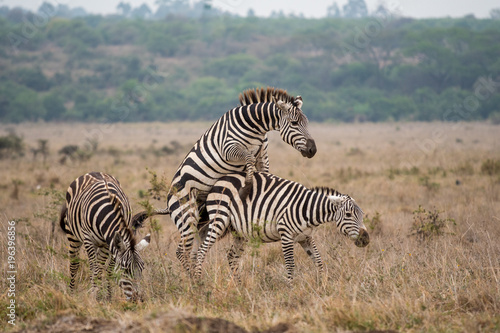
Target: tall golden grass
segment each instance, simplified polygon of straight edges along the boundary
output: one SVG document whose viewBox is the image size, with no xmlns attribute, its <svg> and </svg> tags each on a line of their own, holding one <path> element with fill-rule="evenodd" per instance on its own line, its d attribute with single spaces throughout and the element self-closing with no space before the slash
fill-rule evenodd
<svg viewBox="0 0 500 333">
<path fill-rule="evenodd" d="M 165 198 L 155 200 L 147 196 L 153 172 L 169 181 L 185 154 L 210 124 L 205 123 L 147 124 L 119 124 L 106 127 L 96 124 L 29 124 L 0 126 L 0 136 L 10 127 L 30 145 L 35 146 L 38 139 L 48 139 L 51 153 L 46 162 L 27 154 L 21 158 L 1 160 L 0 198 L 2 270 L 7 271 L 7 221 L 16 220 L 16 326 L 7 325 L 8 283 L 2 278 L 0 294 L 1 330 L 56 331 L 66 318 L 89 320 L 86 324 L 118 331 L 159 332 L 166 327 L 174 331 L 211 331 L 208 326 L 182 325 L 186 318 L 218 318 L 229 321 L 248 331 L 259 331 L 324 332 L 391 330 L 406 332 L 473 332 L 500 331 L 500 174 L 495 165 L 500 163 L 500 131 L 498 126 L 482 123 L 311 124 L 311 132 L 317 141 L 318 153 L 313 159 L 304 159 L 273 132 L 270 138 L 271 173 L 312 186 L 328 186 L 353 196 L 365 213 L 365 221 L 371 234 L 371 244 L 366 248 L 357 248 L 331 225 L 320 226 L 314 234 L 327 271 L 322 276 L 299 246 L 296 250 L 296 276 L 292 287 L 287 286 L 284 262 L 279 244 L 253 244 L 246 249 L 241 270 L 244 282 L 240 285 L 232 281 L 226 257 L 230 239 L 220 240 L 208 254 L 200 284 L 192 282 L 174 256 L 179 234 L 168 216 L 149 221 L 139 234 L 152 233 L 152 244 L 143 254 L 146 265 L 141 286 L 147 301 L 137 304 L 127 303 L 116 285 L 111 303 L 100 303 L 91 298 L 88 263 L 82 250 L 83 264 L 79 274 L 77 292 L 72 296 L 68 290 L 69 265 L 66 240 L 56 223 L 61 196 L 76 177 L 90 171 L 105 171 L 117 177 L 131 200 L 134 211 L 142 210 L 140 202 L 146 200 L 158 207 L 165 207 Z M 68 144 L 84 146 L 89 129 L 99 134 L 99 148 L 89 160 L 70 160 L 61 166 L 57 150 Z M 418 222 L 427 229 L 416 235 Z"/>
</svg>

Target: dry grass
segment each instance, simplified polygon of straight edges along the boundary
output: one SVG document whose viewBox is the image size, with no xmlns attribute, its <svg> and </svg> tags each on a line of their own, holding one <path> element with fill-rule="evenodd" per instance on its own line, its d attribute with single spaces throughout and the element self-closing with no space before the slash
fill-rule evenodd
<svg viewBox="0 0 500 333">
<path fill-rule="evenodd" d="M 119 124 L 108 128 L 102 125 L 24 124 L 10 127 L 23 136 L 27 144 L 35 147 L 38 139 L 48 139 L 51 153 L 45 164 L 29 155 L 15 160 L 1 160 L 0 197 L 1 235 L 7 234 L 7 221 L 17 219 L 17 279 L 16 283 L 17 323 L 15 328 L 33 332 L 78 330 L 91 326 L 98 331 L 159 332 L 166 327 L 176 332 L 210 331 L 226 322 L 212 322 L 201 326 L 199 317 L 218 318 L 232 322 L 220 330 L 236 331 L 238 327 L 248 331 L 331 332 L 383 330 L 430 332 L 467 331 L 500 331 L 500 175 L 484 161 L 500 161 L 500 132 L 498 127 L 482 123 L 452 124 L 433 123 L 369 124 L 312 124 L 311 134 L 317 139 L 318 153 L 312 160 L 305 159 L 281 142 L 276 132 L 270 138 L 271 172 L 309 186 L 330 186 L 353 196 L 367 214 L 367 224 L 374 222 L 370 246 L 360 249 L 339 235 L 333 226 L 321 226 L 314 234 L 328 272 L 318 276 L 313 264 L 298 247 L 296 253 L 297 274 L 293 288 L 287 288 L 284 264 L 279 244 L 248 247 L 243 262 L 244 285 L 237 285 L 231 279 L 225 256 L 229 243 L 227 239 L 217 243 L 206 258 L 202 285 L 194 285 L 182 270 L 174 254 L 178 236 L 175 226 L 168 217 L 159 219 L 160 231 L 149 225 L 140 233 L 152 232 L 152 244 L 143 255 L 146 265 L 142 288 L 148 300 L 140 304 L 127 304 L 116 286 L 112 303 L 98 303 L 90 298 L 87 261 L 82 267 L 77 295 L 69 296 L 67 285 L 69 275 L 66 239 L 56 226 L 54 235 L 51 230 L 58 213 L 57 198 L 40 192 L 62 193 L 75 177 L 92 170 L 109 172 L 119 179 L 137 211 L 149 186 L 150 174 L 147 168 L 169 179 L 188 150 L 209 124 Z M 84 145 L 86 130 L 100 129 L 102 136 L 97 153 L 89 161 L 71 161 L 63 166 L 58 163 L 57 151 L 66 144 Z M 437 212 L 443 234 L 421 239 L 410 235 L 419 205 L 429 212 Z M 0 307 L 3 329 L 12 330 L 6 323 L 7 283 L 2 278 Z M 174 154 L 162 154 L 161 146 L 173 147 L 172 140 L 181 143 L 181 148 Z M 0 237 L 0 251 L 3 263 L 6 257 L 6 236 Z M 157 206 L 164 206 L 164 200 L 150 202 Z M 6 126 L 1 125 L 0 135 L 5 135 Z"/>
</svg>

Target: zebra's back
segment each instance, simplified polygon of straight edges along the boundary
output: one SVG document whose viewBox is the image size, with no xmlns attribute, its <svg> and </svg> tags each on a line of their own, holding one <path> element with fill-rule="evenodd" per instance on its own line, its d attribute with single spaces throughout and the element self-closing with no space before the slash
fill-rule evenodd
<svg viewBox="0 0 500 333">
<path fill-rule="evenodd" d="M 112 235 L 120 225 L 120 223 L 112 223 L 121 217 L 126 227 L 130 227 L 131 215 L 131 210 L 129 201 L 117 179 L 111 175 L 100 172 L 90 172 L 75 179 L 70 185 L 67 191 L 66 198 L 66 222 L 63 229 L 66 232 L 71 234 L 81 241 L 90 237 L 95 241 L 96 245 L 103 245 L 110 242 Z M 117 214 L 115 205 L 117 204 L 112 200 L 111 196 L 115 196 L 120 205 L 121 214 Z"/>
<path fill-rule="evenodd" d="M 251 237 L 258 238 L 265 242 L 274 242 L 280 240 L 277 222 L 286 214 L 297 215 L 293 210 L 299 207 L 299 203 L 315 194 L 301 184 L 271 174 L 256 172 L 254 178 L 252 194 L 243 201 L 237 192 L 245 184 L 245 173 L 227 174 L 216 182 L 207 198 L 206 205 L 211 222 L 224 208 L 230 215 L 231 227 L 236 233 L 245 237 Z M 301 221 L 295 221 L 298 228 Z M 308 220 L 307 216 L 303 217 Z"/>
</svg>

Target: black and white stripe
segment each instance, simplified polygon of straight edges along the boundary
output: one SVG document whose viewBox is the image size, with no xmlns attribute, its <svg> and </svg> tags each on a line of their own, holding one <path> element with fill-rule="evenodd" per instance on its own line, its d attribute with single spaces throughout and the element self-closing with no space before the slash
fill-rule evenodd
<svg viewBox="0 0 500 333">
<path fill-rule="evenodd" d="M 195 277 L 200 277 L 201 269 L 206 253 L 215 242 L 230 229 L 235 236 L 235 241 L 228 254 L 229 263 L 232 270 L 236 275 L 238 268 L 238 262 L 245 240 L 250 238 L 257 239 L 267 243 L 281 241 L 289 281 L 293 279 L 294 261 L 294 243 L 298 242 L 320 270 L 323 270 L 323 264 L 319 253 L 311 235 L 314 228 L 326 222 L 335 222 L 338 229 L 341 233 L 354 241 L 357 246 L 362 247 L 369 243 L 369 235 L 363 223 L 363 212 L 352 198 L 329 188 L 317 188 L 309 189 L 298 183 L 268 173 L 254 172 L 253 191 L 245 200 L 241 199 L 238 192 L 245 181 L 245 174 L 241 173 L 224 176 L 215 183 L 206 200 L 206 206 L 210 219 L 205 239 L 198 250 Z"/>
<path fill-rule="evenodd" d="M 268 170 L 267 146 L 263 144 L 267 141 L 266 133 L 273 130 L 279 130 L 283 140 L 310 159 L 316 152 L 315 143 L 308 131 L 308 120 L 301 110 L 302 98 L 289 96 L 284 90 L 269 88 L 248 91 L 241 96 L 247 96 L 246 101 L 251 102 L 257 100 L 266 102 L 240 106 L 228 111 L 204 133 L 185 158 L 175 173 L 167 199 L 167 209 L 180 232 L 181 240 L 176 251 L 176 255 L 186 270 L 190 272 L 191 264 L 188 254 L 192 249 L 199 218 L 199 208 L 214 184 L 223 175 L 242 171 L 246 171 L 246 182 L 239 192 L 242 197 L 246 197 L 251 189 L 252 176 L 257 166 L 264 171 Z M 244 97 L 241 104 L 245 103 Z"/>
<path fill-rule="evenodd" d="M 101 280 L 104 267 L 107 273 L 105 298 L 110 299 L 111 295 L 111 287 L 108 281 L 116 271 L 115 264 L 123 270 L 119 279 L 119 284 L 128 299 L 138 299 L 138 289 L 135 280 L 141 278 L 144 263 L 140 256 L 139 252 L 149 244 L 150 239 L 149 234 L 137 244 L 134 235 L 130 204 L 117 179 L 110 175 L 98 172 L 92 172 L 81 176 L 71 183 L 66 194 L 66 202 L 62 208 L 60 219 L 60 226 L 67 235 L 70 246 L 69 252 L 70 262 L 70 291 L 75 289 L 75 276 L 79 267 L 78 252 L 83 244 L 89 259 L 93 289 L 96 293 Z"/>
</svg>

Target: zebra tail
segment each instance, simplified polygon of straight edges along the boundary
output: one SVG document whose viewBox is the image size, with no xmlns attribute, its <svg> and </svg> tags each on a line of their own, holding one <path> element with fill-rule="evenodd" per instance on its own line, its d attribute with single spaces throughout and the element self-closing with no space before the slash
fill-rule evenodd
<svg viewBox="0 0 500 333">
<path fill-rule="evenodd" d="M 133 231 L 134 230 L 136 230 L 140 228 L 145 227 L 144 226 L 143 222 L 148 218 L 152 216 L 159 215 L 168 215 L 171 213 L 170 212 L 167 207 L 166 209 L 156 209 L 151 212 L 146 211 L 142 211 L 136 214 L 132 217 L 132 222 L 131 222 Z"/>
<path fill-rule="evenodd" d="M 66 203 L 64 203 L 61 208 L 60 216 L 59 220 L 59 224 L 63 232 L 68 233 L 68 232 L 66 229 L 65 219 L 67 214 L 67 207 Z"/>
</svg>

